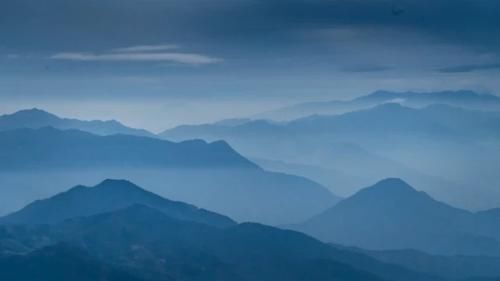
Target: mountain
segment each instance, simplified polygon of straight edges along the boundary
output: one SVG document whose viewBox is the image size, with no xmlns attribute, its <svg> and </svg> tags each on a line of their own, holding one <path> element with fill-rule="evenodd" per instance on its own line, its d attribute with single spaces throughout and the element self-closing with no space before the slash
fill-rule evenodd
<svg viewBox="0 0 500 281">
<path fill-rule="evenodd" d="M 233 150 L 227 143 L 220 141 L 209 143 L 199 140 L 186 141 L 178 143 L 152 138 L 123 135 L 99 136 L 76 130 L 63 131 L 52 128 L 24 129 L 0 132 L 0 182 L 3 187 L 0 193 L 0 206 L 6 214 L 38 198 L 44 198 L 78 184 L 92 185 L 107 178 L 126 178 L 163 196 L 174 200 L 188 202 L 206 209 L 225 214 L 238 221 L 251 221 L 277 225 L 282 224 L 296 223 L 322 211 L 336 203 L 338 198 L 320 185 L 308 179 L 281 173 L 276 173 L 265 171 Z"/>
<path fill-rule="evenodd" d="M 312 133 L 325 135 L 344 134 L 350 134 L 346 137 L 361 136 L 374 133 L 381 134 L 403 134 L 428 135 L 432 134 L 438 137 L 465 137 L 469 132 L 485 134 L 489 132 L 491 136 L 498 136 L 497 130 L 500 122 L 500 113 L 493 111 L 482 111 L 450 106 L 445 104 L 434 104 L 420 108 L 413 108 L 394 102 L 388 102 L 369 108 L 337 115 L 328 115 L 314 114 L 285 122 L 275 122 L 264 120 L 250 120 L 233 123 L 217 122 L 212 124 L 192 125 L 185 125 L 167 130 L 159 135 L 165 138 L 180 139 L 192 138 L 196 136 L 209 139 L 216 138 L 223 138 L 227 140 L 231 138 L 255 135 L 261 137 L 271 134 L 275 137 L 288 137 L 295 136 L 301 138 L 297 133 Z"/>
<path fill-rule="evenodd" d="M 303 234 L 252 223 L 246 223 L 225 228 L 219 228 L 190 221 L 173 219 L 161 211 L 141 205 L 135 205 L 114 212 L 98 214 L 93 216 L 70 219 L 58 224 L 26 228 L 7 226 L 0 227 L 0 233 L 9 233 L 8 237 L 0 236 L 0 242 L 6 239 L 15 240 L 29 248 L 39 248 L 38 244 L 49 245 L 62 243 L 84 249 L 94 258 L 148 280 L 215 280 L 219 281 L 230 280 L 258 281 L 275 280 L 349 280 L 425 281 L 438 281 L 443 280 L 428 274 L 422 274 L 396 266 L 379 262 L 365 255 L 331 247 Z"/>
<path fill-rule="evenodd" d="M 387 103 L 369 109 L 356 111 L 340 115 L 313 115 L 295 120 L 290 121 L 287 125 L 291 130 L 304 130 L 313 132 L 328 133 L 332 131 L 339 133 L 350 133 L 359 134 L 368 133 L 363 130 L 371 132 L 380 133 L 382 129 L 387 130 L 393 133 L 409 133 L 413 134 L 430 133 L 439 133 L 452 134 L 454 133 L 437 122 L 428 118 L 417 118 L 422 116 L 418 110 L 403 106 L 397 103 Z"/>
<path fill-rule="evenodd" d="M 317 114 L 326 115 L 339 114 L 366 109 L 386 103 L 392 103 L 396 102 L 409 107 L 423 107 L 435 104 L 443 104 L 471 109 L 488 110 L 500 110 L 500 97 L 489 94 L 480 94 L 473 91 L 465 90 L 460 90 L 456 91 L 447 91 L 420 93 L 418 92 L 401 92 L 377 91 L 368 95 L 344 101 L 338 101 L 308 102 L 277 109 L 254 116 L 254 118 L 261 119 L 267 119 L 280 121 L 291 120 Z"/>
<path fill-rule="evenodd" d="M 255 159 L 263 159 L 297 164 L 303 167 L 280 167 L 279 171 L 307 176 L 316 181 L 320 182 L 341 196 L 347 196 L 381 178 L 394 177 L 404 178 L 432 195 L 453 205 L 476 210 L 496 207 L 500 193 L 491 187 L 499 184 L 497 173 L 494 168 L 500 165 L 500 113 L 467 109 L 441 104 L 436 104 L 421 108 L 410 108 L 397 103 L 386 103 L 372 108 L 336 115 L 314 115 L 282 123 L 257 120 L 227 125 L 218 123 L 195 126 L 182 126 L 163 132 L 161 136 L 168 139 L 181 140 L 196 138 L 208 140 L 224 139 L 245 156 Z M 323 170 L 331 170 L 353 177 L 341 181 L 324 176 Z M 311 166 L 319 168 L 311 172 Z M 476 178 L 482 179 L 479 183 Z"/>
<path fill-rule="evenodd" d="M 465 109 L 442 104 L 436 104 L 417 109 L 405 106 L 398 103 L 386 103 L 372 108 L 339 115 L 313 115 L 288 122 L 286 126 L 289 131 L 298 131 L 319 134 L 348 134 L 347 138 L 368 136 L 379 137 L 383 134 L 395 135 L 401 137 L 432 137 L 438 140 L 455 138 L 459 141 L 464 140 L 474 140 L 488 138 L 499 138 L 498 130 L 500 126 L 500 112 L 492 111 L 484 111 Z"/>
<path fill-rule="evenodd" d="M 136 129 L 128 127 L 114 120 L 106 121 L 95 120 L 91 121 L 84 121 L 76 119 L 62 118 L 48 112 L 35 108 L 31 109 L 21 110 L 11 114 L 0 115 L 0 129 L 1 131 L 25 128 L 39 129 L 45 127 L 52 127 L 60 129 L 76 129 L 100 135 L 104 135 L 123 134 L 152 137 L 155 134 L 142 129 Z"/>
<path fill-rule="evenodd" d="M 224 216 L 180 202 L 171 201 L 141 188 L 130 182 L 123 180 L 106 180 L 101 183 L 93 187 L 77 186 L 65 192 L 56 195 L 50 198 L 42 200 L 38 200 L 28 205 L 24 208 L 0 219 L 0 223 L 19 224 L 51 224 L 58 223 L 70 218 L 93 215 L 125 208 L 134 205 L 139 204 L 150 206 L 163 212 L 169 216 L 177 219 L 198 222 L 220 227 L 227 227 L 235 224 L 235 222 Z"/>
<path fill-rule="evenodd" d="M 60 130 L 50 127 L 45 127 L 40 129 L 22 129 L 0 132 L 0 155 L 3 160 L 0 166 L 0 170 L 62 168 L 85 168 L 94 166 L 137 167 L 186 167 L 193 168 L 210 166 L 215 167 L 247 168 L 258 169 L 256 165 L 237 153 L 226 143 L 222 141 L 209 143 L 199 140 L 194 140 L 177 143 L 152 138 L 123 135 L 100 136 L 77 130 Z"/>
<path fill-rule="evenodd" d="M 72 281 L 94 281 L 98 280 L 107 281 L 145 281 L 121 270 L 115 269 L 101 262 L 97 261 L 82 251 L 73 247 L 64 244 L 60 244 L 38 249 L 28 254 L 20 255 L 0 255 L 0 280 L 19 281 L 30 281 L 34 280 L 55 281 L 71 280 Z"/>
<path fill-rule="evenodd" d="M 413 260 L 406 252 L 393 254 L 400 260 L 391 257 L 392 252 L 368 251 L 324 244 L 303 234 L 252 223 L 233 224 L 223 228 L 190 220 L 174 218 L 175 212 L 166 212 L 151 206 L 131 205 L 122 209 L 86 216 L 75 215 L 62 222 L 46 225 L 0 225 L 0 268 L 6 268 L 0 274 L 10 274 L 27 281 L 31 273 L 48 278 L 42 280 L 68 280 L 68 274 L 78 274 L 82 281 L 92 275 L 111 281 L 118 275 L 124 280 L 194 280 L 282 280 L 335 280 L 440 281 L 459 280 L 470 277 L 466 280 L 483 280 L 474 276 L 480 268 L 486 269 L 483 275 L 495 281 L 495 258 L 479 257 L 436 257 L 421 253 L 416 263 L 406 262 Z M 461 261 L 473 267 L 454 271 Z M 116 184 L 131 184 L 123 181 L 106 181 L 103 185 Z M 65 265 L 64 270 L 54 270 L 53 263 Z M 19 272 L 24 269 L 33 267 L 33 271 Z M 93 192 L 102 187 L 87 188 Z M 435 271 L 433 266 L 443 266 Z M 96 276 L 94 268 L 100 268 Z M 53 205 L 61 211 L 66 209 Z M 83 269 L 86 273 L 77 273 Z"/>
<path fill-rule="evenodd" d="M 326 241 L 375 250 L 402 249 L 414 249 L 433 254 L 454 255 L 500 255 L 500 242 L 493 236 L 489 236 L 479 232 L 477 228 L 476 215 L 464 210 L 455 208 L 435 200 L 425 193 L 417 191 L 400 179 L 387 179 L 362 190 L 326 211 L 293 228 L 304 232 Z M 486 223 L 490 225 L 495 225 L 495 219 Z"/>
<path fill-rule="evenodd" d="M 495 136 L 499 136 L 491 129 L 498 129 L 500 118 L 500 114 L 496 112 L 488 112 L 468 110 L 441 104 L 434 105 L 417 109 L 405 106 L 398 103 L 385 103 L 374 107 L 338 115 L 320 115 L 316 114 L 286 122 L 279 123 L 263 120 L 251 120 L 245 123 L 227 124 L 223 122 L 199 125 L 185 125 L 164 131 L 160 136 L 177 140 L 199 137 L 208 139 L 221 138 L 228 140 L 245 137 L 264 138 L 269 136 L 283 138 L 289 137 L 304 138 L 301 134 L 327 135 L 329 136 L 337 134 L 341 136 L 347 134 L 344 138 L 348 139 L 376 134 L 377 136 L 389 134 L 398 134 L 404 136 L 432 136 L 440 138 L 456 137 L 461 138 L 467 136 L 468 131 L 459 131 L 463 129 L 480 130 L 484 133 L 489 132 Z"/>
</svg>

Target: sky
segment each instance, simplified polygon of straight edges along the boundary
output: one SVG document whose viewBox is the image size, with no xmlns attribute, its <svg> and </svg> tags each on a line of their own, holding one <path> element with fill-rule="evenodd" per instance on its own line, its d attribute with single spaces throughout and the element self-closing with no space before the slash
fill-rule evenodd
<svg viewBox="0 0 500 281">
<path fill-rule="evenodd" d="M 24 108 L 39 107 L 62 115 L 87 119 L 117 119 L 133 126 L 158 131 L 180 124 L 209 122 L 224 118 L 248 116 L 282 106 L 305 101 L 347 99 L 382 89 L 400 91 L 423 91 L 469 89 L 500 95 L 500 0 L 173 0 L 7 0 L 0 2 L 0 114 Z"/>
</svg>

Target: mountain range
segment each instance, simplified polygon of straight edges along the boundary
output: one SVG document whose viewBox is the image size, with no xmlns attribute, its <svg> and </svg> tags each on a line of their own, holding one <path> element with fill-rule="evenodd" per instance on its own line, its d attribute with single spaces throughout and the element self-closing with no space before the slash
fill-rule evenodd
<svg viewBox="0 0 500 281">
<path fill-rule="evenodd" d="M 496 112 L 465 109 L 460 104 L 496 104 L 497 96 L 479 94 L 469 91 L 425 93 L 398 93 L 379 91 L 369 95 L 355 99 L 380 105 L 372 108 L 332 116 L 316 115 L 285 122 L 243 119 L 225 120 L 211 124 L 192 126 L 181 126 L 164 132 L 160 136 L 165 139 L 178 141 L 200 139 L 216 142 L 223 139 L 245 156 L 257 160 L 267 170 L 310 178 L 343 197 L 350 196 L 361 187 L 386 177 L 398 177 L 403 178 L 445 202 L 465 208 L 478 210 L 496 207 L 500 193 L 492 187 L 498 184 L 495 168 L 499 163 L 498 146 L 500 115 Z M 59 117 L 38 109 L 31 109 L 0 117 L 0 130 L 19 128 L 34 128 L 47 129 L 46 125 L 54 127 L 84 130 L 104 135 L 120 133 L 159 137 L 152 134 L 138 132 L 121 125 L 114 129 L 109 126 L 114 121 L 84 121 Z M 148 160 L 142 161 L 137 154 L 135 159 L 123 159 L 131 156 L 129 152 L 111 165 L 136 166 L 131 174 L 136 174 L 138 169 L 147 166 L 151 169 L 151 162 L 163 162 L 149 152 Z M 125 178 L 122 172 L 111 173 L 100 177 L 91 177 L 86 183 L 93 183 L 106 177 Z M 141 181 L 148 178 L 142 175 L 131 179 L 144 185 L 151 186 L 157 180 Z M 54 156 L 54 148 L 37 152 L 41 157 Z M 18 163 L 35 162 L 30 159 L 19 159 L 3 166 L 14 166 Z M 76 165 L 89 156 L 78 155 L 79 159 L 73 163 L 63 163 L 69 167 Z M 79 183 L 76 181 L 63 181 L 60 187 Z M 10 178 L 4 183 L 24 184 Z M 415 103 L 400 103 L 404 96 Z M 418 100 L 419 109 L 399 105 L 393 102 L 415 107 Z M 28 202 L 24 200 L 16 203 L 18 207 Z M 5 213 L 7 207 L 0 207 L 0 213 Z M 183 200 L 192 201 L 190 197 L 178 197 Z M 206 204 L 201 200 L 193 202 L 202 205 Z M 472 195 L 471 185 L 477 186 Z M 166 193 L 170 197 L 175 198 L 176 194 Z M 480 183 L 474 180 L 479 177 L 483 179 Z"/>
<path fill-rule="evenodd" d="M 325 241 L 372 250 L 398 250 L 411 249 L 420 250 L 431 254 L 450 255 L 475 255 L 500 256 L 500 230 L 497 223 L 500 217 L 496 216 L 490 216 L 486 220 L 483 213 L 474 213 L 461 209 L 455 208 L 435 200 L 425 193 L 416 190 L 400 179 L 386 179 L 360 191 L 354 195 L 340 202 L 333 207 L 301 224 L 292 227 Z"/>
<path fill-rule="evenodd" d="M 139 196 L 122 196 L 128 190 L 145 193 L 129 181 L 107 180 L 100 185 L 81 191 L 70 190 L 43 201 L 33 203 L 15 214 L 24 213 L 22 220 L 10 220 L 0 227 L 0 248 L 3 252 L 0 264 L 5 270 L 2 274 L 12 276 L 21 270 L 33 267 L 34 272 L 26 271 L 26 277 L 39 273 L 38 279 L 48 275 L 47 281 L 74 275 L 85 281 L 98 269 L 102 270 L 100 277 L 112 281 L 114 276 L 123 276 L 124 280 L 278 280 L 381 280 L 438 281 L 442 278 L 426 274 L 422 274 L 396 266 L 380 262 L 363 254 L 348 250 L 331 247 L 303 234 L 252 223 L 220 225 L 191 220 L 193 208 L 187 208 L 185 203 L 160 199 L 172 206 L 166 209 L 160 204 L 160 209 L 139 204 L 146 201 Z M 87 198 L 100 196 L 103 202 L 116 203 L 116 198 L 122 198 L 119 205 L 124 208 L 96 214 L 89 212 L 85 204 L 74 204 L 73 198 L 67 194 L 73 192 L 85 192 Z M 67 220 L 51 220 L 51 225 L 37 225 L 35 221 L 46 222 L 42 215 L 55 209 Z M 62 270 L 53 267 L 59 261 L 67 266 Z M 211 212 L 210 220 L 214 217 L 226 218 Z M 32 212 L 33 206 L 38 204 L 37 212 Z M 19 277 L 13 280 L 29 280 Z M 79 273 L 86 268 L 88 273 Z M 158 199 L 157 195 L 148 194 Z M 30 222 L 23 226 L 23 221 Z"/>
<path fill-rule="evenodd" d="M 237 119 L 196 126 L 181 126 L 156 136 L 146 131 L 129 128 L 115 121 L 84 121 L 62 118 L 37 109 L 0 116 L 0 214 L 9 213 L 0 218 L 0 280 L 153 281 L 295 280 L 384 281 L 500 281 L 500 208 L 472 211 L 443 202 L 483 202 L 473 207 L 496 206 L 500 193 L 494 189 L 499 156 L 500 114 L 495 111 L 498 97 L 461 91 L 423 94 L 379 92 L 350 101 L 349 106 L 359 106 L 354 111 L 337 115 L 312 115 L 288 121 Z M 409 179 L 410 184 L 398 178 L 389 178 L 358 191 L 365 184 L 388 176 Z M 322 184 L 349 197 L 342 199 L 331 193 Z M 109 177 L 129 180 L 102 180 Z M 426 191 L 417 191 L 412 185 Z"/>
<path fill-rule="evenodd" d="M 468 90 L 429 92 L 393 92 L 380 90 L 367 95 L 344 101 L 339 100 L 318 102 L 308 102 L 285 107 L 255 115 L 252 119 L 267 119 L 281 121 L 296 119 L 316 114 L 328 115 L 345 113 L 369 108 L 386 103 L 392 103 L 396 102 L 405 106 L 418 108 L 434 104 L 443 104 L 465 108 L 484 110 L 500 110 L 500 97 L 490 94 L 480 94 L 476 92 Z"/>
<path fill-rule="evenodd" d="M 338 115 L 321 115 L 315 114 L 286 122 L 275 122 L 264 120 L 251 120 L 241 123 L 231 123 L 219 122 L 211 124 L 195 125 L 185 125 L 164 131 L 160 136 L 176 140 L 203 136 L 208 139 L 221 138 L 228 140 L 232 138 L 250 136 L 255 133 L 257 137 L 264 138 L 272 133 L 274 137 L 288 137 L 295 136 L 299 139 L 303 138 L 298 132 L 319 135 L 333 135 L 338 134 L 348 141 L 352 138 L 376 134 L 378 136 L 388 134 L 419 137 L 432 135 L 433 137 L 444 138 L 456 137 L 460 139 L 465 138 L 497 138 L 500 116 L 498 112 L 489 112 L 464 109 L 442 104 L 436 104 L 417 109 L 404 106 L 398 103 L 386 103 L 368 109 L 360 110 Z"/>
<path fill-rule="evenodd" d="M 392 252 L 377 252 L 325 244 L 300 233 L 252 223 L 237 224 L 224 216 L 197 208 L 185 203 L 172 201 L 146 191 L 130 182 L 122 180 L 107 180 L 94 187 L 78 186 L 44 200 L 33 202 L 24 208 L 0 220 L 0 276 L 3 280 L 28 281 L 34 278 L 50 281 L 70 280 L 145 281 L 169 280 L 173 281 L 230 280 L 283 280 L 396 281 L 449 281 L 466 279 L 471 281 L 496 280 L 494 266 L 497 262 L 493 257 L 486 261 L 486 257 L 467 257 L 467 265 L 477 265 L 476 269 L 463 269 L 464 275 L 458 275 L 453 271 L 455 262 L 460 257 L 442 257 L 443 262 L 437 264 L 453 264 L 450 268 L 430 269 L 426 264 L 434 264 L 436 257 L 422 253 L 419 264 L 409 264 L 404 260 L 412 257 L 409 253 L 401 252 L 397 261 L 388 256 Z M 486 278 L 477 277 L 478 268 L 490 269 L 485 273 Z M 81 202 L 75 202 L 75 198 L 82 198 Z"/>
<path fill-rule="evenodd" d="M 395 103 L 387 103 L 372 108 L 336 115 L 315 115 L 281 123 L 258 120 L 226 125 L 222 123 L 188 126 L 181 126 L 166 131 L 159 135 L 167 139 L 180 140 L 199 138 L 210 140 L 224 139 L 242 154 L 253 159 L 260 159 L 264 162 L 277 161 L 296 165 L 289 168 L 283 165 L 276 170 L 310 177 L 344 196 L 350 196 L 361 187 L 387 177 L 399 177 L 407 180 L 433 195 L 451 204 L 470 209 L 484 209 L 496 207 L 500 193 L 491 187 L 499 184 L 494 167 L 499 165 L 500 114 L 497 112 L 472 110 L 440 104 L 431 105 L 423 108 L 411 108 Z M 335 178 L 324 176 L 323 170 L 332 170 L 343 176 Z M 310 167 L 318 167 L 318 171 L 312 171 Z M 297 169 L 298 165 L 303 165 L 304 169 Z M 468 186 L 475 186 L 474 191 Z M 479 183 L 476 178 L 482 179 Z"/>
<path fill-rule="evenodd" d="M 305 178 L 285 174 L 266 171 L 234 151 L 227 143 L 220 141 L 209 143 L 199 140 L 193 140 L 177 143 L 153 138 L 123 135 L 100 136 L 76 130 L 60 130 L 47 127 L 39 129 L 21 129 L 0 132 L 0 182 L 4 183 L 1 200 L 4 213 L 16 209 L 34 199 L 47 196 L 65 188 L 79 183 L 90 184 L 101 181 L 105 178 L 126 178 L 172 199 L 189 202 L 201 207 L 229 215 L 239 221 L 253 221 L 272 224 L 294 223 L 318 213 L 336 203 L 338 198 L 320 185 Z"/>
<path fill-rule="evenodd" d="M 115 120 L 103 121 L 99 120 L 87 121 L 77 120 L 79 119 L 62 118 L 58 116 L 40 109 L 34 108 L 33 109 L 21 110 L 11 114 L 0 115 L 0 131 L 26 128 L 37 129 L 45 127 L 52 127 L 60 129 L 76 129 L 100 135 L 127 134 L 129 135 L 146 136 L 153 137 L 154 134 L 143 129 L 136 129 L 128 127 Z"/>
</svg>

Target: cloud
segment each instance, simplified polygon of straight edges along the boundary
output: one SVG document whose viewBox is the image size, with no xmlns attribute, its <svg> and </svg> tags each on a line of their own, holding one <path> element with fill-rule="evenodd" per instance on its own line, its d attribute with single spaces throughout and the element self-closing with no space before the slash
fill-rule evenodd
<svg viewBox="0 0 500 281">
<path fill-rule="evenodd" d="M 177 49 L 180 47 L 179 46 L 172 44 L 163 44 L 161 45 L 143 45 L 120 48 L 113 49 L 112 52 L 122 53 L 151 52 L 167 51 L 170 50 Z"/>
<path fill-rule="evenodd" d="M 482 64 L 464 65 L 442 68 L 438 70 L 439 72 L 446 73 L 465 73 L 477 71 L 488 70 L 500 69 L 500 63 L 493 63 L 489 64 Z"/>
<path fill-rule="evenodd" d="M 141 46 L 119 49 L 115 49 L 110 52 L 96 54 L 98 53 L 89 53 L 67 52 L 55 54 L 49 57 L 54 60 L 80 61 L 85 62 L 155 62 L 170 62 L 191 65 L 204 65 L 217 63 L 222 61 L 222 59 L 195 53 L 167 52 L 146 52 L 146 50 L 152 51 L 155 50 L 165 50 L 166 46 L 164 44 L 163 47 L 157 46 Z"/>
</svg>

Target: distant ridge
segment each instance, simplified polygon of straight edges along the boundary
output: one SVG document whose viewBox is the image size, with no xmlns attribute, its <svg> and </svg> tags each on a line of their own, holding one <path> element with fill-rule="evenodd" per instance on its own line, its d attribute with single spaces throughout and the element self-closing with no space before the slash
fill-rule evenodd
<svg viewBox="0 0 500 281">
<path fill-rule="evenodd" d="M 368 100 L 385 102 L 397 99 L 403 99 L 402 102 L 405 102 L 406 98 L 410 102 L 417 102 L 417 101 L 430 103 L 428 105 L 436 103 L 440 103 L 461 104 L 465 105 L 464 102 L 475 103 L 496 102 L 500 102 L 500 97 L 490 94 L 484 94 L 469 90 L 446 91 L 430 92 L 414 92 L 410 91 L 406 92 L 394 92 L 381 90 L 365 96 L 353 99 L 356 100 Z"/>
<path fill-rule="evenodd" d="M 435 104 L 444 104 L 471 109 L 488 110 L 500 110 L 500 97 L 492 94 L 482 94 L 469 90 L 426 92 L 396 92 L 380 90 L 370 94 L 349 100 L 335 100 L 319 102 L 307 102 L 281 108 L 253 116 L 256 119 L 268 119 L 282 121 L 295 119 L 316 114 L 340 114 L 353 111 L 370 108 L 385 103 L 396 102 L 411 107 L 423 107 Z"/>
<path fill-rule="evenodd" d="M 492 112 L 468 109 L 441 103 L 432 104 L 421 108 L 414 108 L 398 102 L 385 102 L 372 107 L 336 115 L 320 114 L 314 114 L 285 122 L 276 122 L 265 120 L 249 120 L 245 123 L 238 123 L 234 125 L 227 125 L 223 122 L 208 124 L 179 126 L 162 132 L 158 136 L 168 139 L 182 140 L 196 138 L 202 138 L 207 140 L 224 139 L 234 144 L 242 141 L 231 141 L 235 139 L 243 139 L 247 138 L 262 139 L 273 137 L 288 138 L 308 133 L 313 133 L 321 135 L 332 135 L 342 133 L 356 141 L 352 136 L 361 136 L 372 131 L 380 135 L 384 135 L 404 132 L 414 134 L 422 134 L 426 136 L 431 133 L 437 133 L 441 135 L 464 136 L 479 130 L 488 131 L 490 135 L 497 135 L 496 129 L 500 128 L 500 112 Z"/>
<path fill-rule="evenodd" d="M 11 114 L 0 115 L 0 130 L 9 130 L 25 128 L 37 129 L 49 126 L 60 129 L 76 129 L 100 135 L 127 134 L 132 135 L 153 137 L 155 134 L 142 129 L 136 129 L 128 127 L 115 120 L 103 121 L 98 120 L 88 121 L 84 121 L 76 119 L 62 118 L 43 110 L 36 108 L 31 109 L 21 110 Z"/>
</svg>

